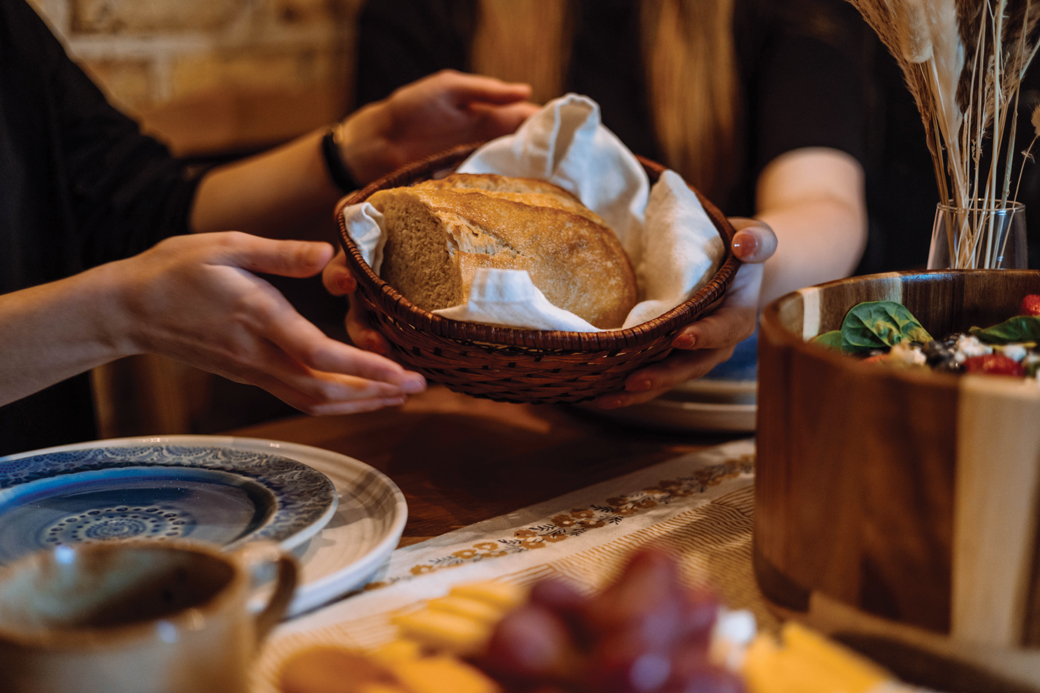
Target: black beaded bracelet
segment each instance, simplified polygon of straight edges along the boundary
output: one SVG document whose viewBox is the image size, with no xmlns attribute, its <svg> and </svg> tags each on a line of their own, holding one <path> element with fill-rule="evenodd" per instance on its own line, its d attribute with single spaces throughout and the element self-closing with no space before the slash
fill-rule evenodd
<svg viewBox="0 0 1040 693">
<path fill-rule="evenodd" d="M 336 131 L 331 127 L 322 139 L 321 147 L 327 171 L 332 181 L 344 194 L 355 191 L 361 187 L 353 177 L 343 160 L 335 136 Z"/>
</svg>

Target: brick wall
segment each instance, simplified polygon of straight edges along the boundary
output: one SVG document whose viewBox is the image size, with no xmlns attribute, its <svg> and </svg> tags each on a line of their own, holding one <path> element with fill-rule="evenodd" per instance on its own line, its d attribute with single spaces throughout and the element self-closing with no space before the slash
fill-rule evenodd
<svg viewBox="0 0 1040 693">
<path fill-rule="evenodd" d="M 263 109 L 264 98 L 256 95 L 270 95 L 269 100 L 302 99 L 301 108 L 322 111 L 308 114 L 317 123 L 345 110 L 352 72 L 354 20 L 363 0 L 30 0 L 63 42 L 69 52 L 93 77 L 119 107 L 147 121 L 153 120 L 177 137 L 177 125 L 168 114 L 190 126 L 194 114 L 205 114 L 202 120 L 234 117 L 235 108 L 214 106 L 247 94 L 253 108 Z M 235 146 L 236 125 L 205 123 L 222 128 L 227 146 Z M 304 129 L 306 117 L 291 124 L 270 123 L 278 132 Z M 268 120 L 283 118 L 294 109 L 284 107 L 272 110 Z M 210 149 L 221 142 L 209 141 Z"/>
</svg>

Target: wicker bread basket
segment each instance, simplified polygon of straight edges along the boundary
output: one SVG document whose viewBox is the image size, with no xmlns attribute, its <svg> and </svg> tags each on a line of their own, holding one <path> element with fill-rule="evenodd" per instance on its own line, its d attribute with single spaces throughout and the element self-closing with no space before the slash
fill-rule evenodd
<svg viewBox="0 0 1040 693">
<path fill-rule="evenodd" d="M 631 328 L 592 333 L 519 329 L 459 321 L 438 316 L 413 304 L 373 272 L 347 232 L 342 212 L 346 206 L 362 202 L 379 190 L 421 182 L 442 171 L 453 169 L 475 150 L 478 145 L 465 145 L 405 167 L 342 199 L 335 209 L 348 264 L 357 280 L 356 300 L 362 300 L 369 310 L 374 327 L 395 347 L 394 358 L 404 365 L 453 390 L 478 397 L 510 402 L 577 403 L 622 388 L 626 376 L 636 369 L 663 359 L 672 350 L 671 341 L 679 330 L 715 306 L 729 286 L 740 264 L 729 248 L 735 231 L 719 210 L 698 193 L 698 197 L 726 244 L 723 262 L 712 279 L 684 303 L 653 320 Z M 652 181 L 656 181 L 665 167 L 639 158 Z"/>
</svg>

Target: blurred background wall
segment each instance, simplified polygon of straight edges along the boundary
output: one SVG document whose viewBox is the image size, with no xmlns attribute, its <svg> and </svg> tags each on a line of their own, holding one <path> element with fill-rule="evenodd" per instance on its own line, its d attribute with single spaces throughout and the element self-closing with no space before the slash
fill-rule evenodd
<svg viewBox="0 0 1040 693">
<path fill-rule="evenodd" d="M 30 0 L 75 58 L 120 108 L 141 120 L 144 128 L 166 140 L 177 155 L 194 155 L 248 150 L 279 142 L 339 118 L 347 112 L 354 56 L 354 22 L 362 0 Z"/>
</svg>

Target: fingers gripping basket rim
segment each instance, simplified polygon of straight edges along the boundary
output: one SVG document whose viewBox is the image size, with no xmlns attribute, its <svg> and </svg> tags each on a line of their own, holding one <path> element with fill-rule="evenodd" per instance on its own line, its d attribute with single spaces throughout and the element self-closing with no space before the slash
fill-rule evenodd
<svg viewBox="0 0 1040 693">
<path fill-rule="evenodd" d="M 432 177 L 437 172 L 456 167 L 480 145 L 460 146 L 404 167 L 340 200 L 335 212 L 348 265 L 358 281 L 355 297 L 363 301 L 373 316 L 376 328 L 396 349 L 395 358 L 434 382 L 442 383 L 455 391 L 496 400 L 518 402 L 581 402 L 623 387 L 624 378 L 635 369 L 663 359 L 671 350 L 671 339 L 682 328 L 715 306 L 732 282 L 740 263 L 730 249 L 735 231 L 721 212 L 691 186 L 726 245 L 722 264 L 710 281 L 688 300 L 659 317 L 632 328 L 589 333 L 499 327 L 444 318 L 416 306 L 376 275 L 348 234 L 342 212 L 345 207 L 362 202 L 379 190 L 407 185 Z M 666 168 L 641 157 L 637 157 L 653 183 Z"/>
</svg>

